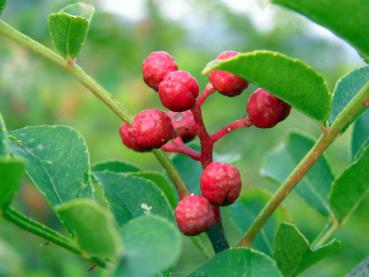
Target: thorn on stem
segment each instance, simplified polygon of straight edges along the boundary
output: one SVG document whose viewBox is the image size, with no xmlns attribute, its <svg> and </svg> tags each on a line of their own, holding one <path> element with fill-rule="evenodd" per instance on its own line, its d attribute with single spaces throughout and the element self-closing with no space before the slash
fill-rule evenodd
<svg viewBox="0 0 369 277">
<path fill-rule="evenodd" d="M 72 69 L 75 64 L 76 64 L 76 60 L 74 59 L 68 58 L 67 61 L 67 67 L 68 69 Z"/>
<path fill-rule="evenodd" d="M 369 99 L 365 100 L 363 103 L 363 107 L 368 108 L 369 108 Z"/>
<path fill-rule="evenodd" d="M 96 270 L 97 265 L 96 264 L 92 264 L 87 270 L 87 272 L 90 272 L 94 270 L 95 268 Z"/>
</svg>

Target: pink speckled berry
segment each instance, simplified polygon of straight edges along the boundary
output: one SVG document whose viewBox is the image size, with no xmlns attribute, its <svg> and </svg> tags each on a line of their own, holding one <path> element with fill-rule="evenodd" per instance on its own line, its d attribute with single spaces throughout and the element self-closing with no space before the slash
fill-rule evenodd
<svg viewBox="0 0 369 277">
<path fill-rule="evenodd" d="M 178 204 L 175 210 L 175 215 L 177 222 L 178 226 L 182 233 L 191 236 L 196 235 L 209 229 L 212 225 L 216 223 L 213 211 L 213 207 L 207 199 L 200 195 L 195 195 L 191 194 L 191 195 L 184 197 Z"/>
<path fill-rule="evenodd" d="M 231 73 L 223 71 L 217 70 L 212 70 L 209 75 L 209 79 L 211 83 L 217 91 L 224 95 L 229 97 L 233 97 L 238 95 L 242 93 L 249 85 L 247 81 L 240 77 Z M 235 51 L 225 51 L 218 55 L 217 60 L 225 60 L 231 58 L 239 53 Z"/>
<path fill-rule="evenodd" d="M 197 131 L 195 123 L 192 112 L 190 111 L 187 111 L 183 112 L 169 112 L 167 113 L 170 118 L 171 118 L 174 129 L 175 129 L 176 135 L 182 138 L 183 142 L 188 142 L 192 140 L 196 137 L 197 133 Z"/>
<path fill-rule="evenodd" d="M 203 172 L 200 178 L 200 185 L 201 191 L 203 196 L 208 199 L 211 204 L 219 206 L 224 206 L 232 204 L 238 197 L 240 193 L 241 187 L 241 179 L 240 174 L 237 168 L 229 164 L 225 164 L 217 162 L 213 162 L 207 166 Z"/>
<path fill-rule="evenodd" d="M 291 106 L 268 92 L 262 89 L 258 89 L 251 95 L 248 101 L 247 106 L 247 110 L 248 116 L 250 120 L 256 127 L 261 128 L 269 128 L 273 127 L 277 124 L 285 119 L 289 115 L 291 108 Z"/>
<path fill-rule="evenodd" d="M 138 151 L 146 151 L 161 147 L 165 144 L 171 139 L 175 137 L 175 133 L 170 117 L 164 112 L 160 110 L 154 109 L 149 110 L 145 110 L 137 114 L 132 123 L 128 128 L 125 126 L 121 127 L 121 132 L 123 143 L 129 147 Z"/>
<path fill-rule="evenodd" d="M 163 80 L 168 73 L 174 71 L 178 70 L 178 67 L 173 57 L 164 51 L 155 51 L 150 53 L 148 57 L 143 61 L 142 67 L 143 79 L 145 83 L 156 91 L 158 91 L 159 85 Z"/>
<path fill-rule="evenodd" d="M 199 93 L 199 87 L 197 82 L 195 78 L 191 76 L 188 72 L 182 71 L 175 71 L 167 74 L 163 81 L 159 84 L 159 94 L 161 102 L 165 107 L 172 111 L 179 112 L 185 111 L 190 109 L 194 107 L 196 103 L 196 99 Z"/>
</svg>

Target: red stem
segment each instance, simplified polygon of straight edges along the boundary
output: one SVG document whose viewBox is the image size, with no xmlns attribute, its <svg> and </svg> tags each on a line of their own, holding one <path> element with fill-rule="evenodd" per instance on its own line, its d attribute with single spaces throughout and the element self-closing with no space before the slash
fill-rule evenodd
<svg viewBox="0 0 369 277">
<path fill-rule="evenodd" d="M 185 145 L 177 145 L 171 144 L 167 144 L 162 147 L 162 151 L 174 153 L 178 153 L 186 155 L 191 158 L 197 161 L 201 160 L 200 159 L 200 153 Z"/>
<path fill-rule="evenodd" d="M 197 106 L 199 106 L 200 107 L 204 102 L 207 98 L 209 96 L 215 92 L 216 91 L 215 89 L 210 82 L 206 85 L 206 86 L 200 97 L 198 98 L 197 102 Z"/>
<path fill-rule="evenodd" d="M 250 121 L 248 117 L 244 117 L 239 120 L 237 120 L 225 126 L 219 130 L 211 136 L 211 140 L 213 144 L 215 143 L 223 137 L 233 131 L 241 128 L 248 127 L 252 126 L 252 122 Z"/>
</svg>

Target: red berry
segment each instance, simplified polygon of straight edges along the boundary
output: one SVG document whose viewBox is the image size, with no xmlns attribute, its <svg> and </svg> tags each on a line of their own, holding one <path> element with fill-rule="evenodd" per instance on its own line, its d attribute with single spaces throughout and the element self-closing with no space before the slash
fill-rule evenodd
<svg viewBox="0 0 369 277">
<path fill-rule="evenodd" d="M 181 137 L 183 141 L 184 142 L 188 142 L 195 138 L 196 134 L 197 136 L 197 131 L 195 123 L 192 112 L 190 111 L 187 111 L 183 112 L 169 112 L 167 113 L 170 118 L 171 118 L 173 126 L 177 136 Z"/>
<path fill-rule="evenodd" d="M 200 195 L 193 195 L 193 194 L 183 198 L 178 204 L 175 210 L 175 215 L 179 229 L 185 234 L 191 236 L 196 235 L 209 229 L 212 225 L 216 223 L 213 211 L 213 207 L 206 198 Z"/>
<path fill-rule="evenodd" d="M 224 206 L 232 204 L 238 197 L 240 193 L 241 187 L 241 179 L 240 174 L 237 168 L 229 164 L 224 164 L 217 162 L 213 162 L 207 166 L 203 172 L 200 178 L 200 185 L 201 191 L 203 196 L 208 199 L 211 204 L 219 206 Z"/>
<path fill-rule="evenodd" d="M 288 116 L 290 112 L 291 106 L 268 92 L 262 89 L 258 89 L 251 95 L 248 101 L 247 108 L 248 117 L 253 124 L 254 125 L 259 128 L 270 128 L 282 121 Z"/>
<path fill-rule="evenodd" d="M 170 118 L 165 112 L 155 109 L 143 111 L 137 114 L 132 123 L 128 128 L 123 124 L 121 127 L 120 131 L 123 143 L 128 147 L 133 149 L 137 151 L 146 151 L 161 147 L 165 144 L 171 139 L 175 137 L 174 129 Z"/>
<path fill-rule="evenodd" d="M 217 70 L 212 70 L 209 75 L 209 79 L 211 83 L 217 91 L 226 96 L 232 97 L 241 94 L 249 85 L 247 81 L 240 77 L 231 73 L 223 71 Z M 218 55 L 217 60 L 225 60 L 234 56 L 239 53 L 235 51 L 225 51 Z"/>
<path fill-rule="evenodd" d="M 199 93 L 199 87 L 196 79 L 191 76 L 188 72 L 182 71 L 175 71 L 167 74 L 163 81 L 159 84 L 159 94 L 161 102 L 164 106 L 172 111 L 179 112 L 185 111 L 190 109 L 194 107 L 196 103 L 196 99 Z"/>
<path fill-rule="evenodd" d="M 155 51 L 150 53 L 150 54 L 144 61 L 142 65 L 143 80 L 148 86 L 152 88 L 157 92 L 159 87 L 160 82 L 164 79 L 166 75 L 170 72 L 178 70 L 178 67 L 173 57 L 166 52 L 162 51 Z"/>
</svg>

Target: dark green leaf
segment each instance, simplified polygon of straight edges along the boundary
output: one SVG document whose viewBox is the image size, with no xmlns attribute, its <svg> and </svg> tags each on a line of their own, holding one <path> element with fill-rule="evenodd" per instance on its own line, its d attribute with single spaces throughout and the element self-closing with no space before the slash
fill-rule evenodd
<svg viewBox="0 0 369 277">
<path fill-rule="evenodd" d="M 329 124 L 331 125 L 338 115 L 356 95 L 369 81 L 369 67 L 364 67 L 353 71 L 341 78 L 337 83 L 333 93 L 332 107 L 332 111 L 329 120 Z"/>
<path fill-rule="evenodd" d="M 369 145 L 369 112 L 367 111 L 358 118 L 354 124 L 353 128 L 352 139 L 351 152 L 351 156 L 353 160 L 356 159 L 363 149 L 368 145 Z"/>
<path fill-rule="evenodd" d="M 177 203 L 177 194 L 174 188 L 174 185 L 163 175 L 157 172 L 152 171 L 142 171 L 138 172 L 133 172 L 128 175 L 135 176 L 147 179 L 153 182 L 159 188 L 163 191 L 172 207 L 173 208 L 175 208 Z"/>
<path fill-rule="evenodd" d="M 259 252 L 251 249 L 243 248 L 237 248 L 235 249 L 227 250 L 218 254 L 206 264 L 200 267 L 188 276 L 193 277 L 215 277 L 219 276 L 236 277 L 240 276 L 255 277 L 283 277 L 276 265 L 274 260 Z"/>
<path fill-rule="evenodd" d="M 115 258 L 122 253 L 122 244 L 119 233 L 115 226 L 113 217 L 109 211 L 102 207 L 95 201 L 87 199 L 76 199 L 57 206 L 56 210 L 63 219 L 64 223 L 72 230 L 80 247 L 92 255 L 107 258 Z"/>
<path fill-rule="evenodd" d="M 365 277 L 369 276 L 369 257 L 366 258 L 356 266 L 355 267 L 350 273 L 345 276 L 348 277 Z"/>
<path fill-rule="evenodd" d="M 271 197 L 270 193 L 260 190 L 254 190 L 252 191 L 247 191 L 242 194 L 234 205 L 231 206 L 231 213 L 233 221 L 238 228 L 244 233 L 253 221 L 257 215 L 265 205 Z M 277 228 L 280 223 L 284 221 L 288 220 L 287 212 L 281 206 L 273 215 L 263 227 L 253 243 L 253 247 L 260 251 L 264 252 L 271 255 L 272 254 L 273 240 L 274 235 Z"/>
<path fill-rule="evenodd" d="M 92 171 L 96 172 L 99 171 L 105 171 L 105 170 L 114 172 L 118 173 L 135 172 L 139 171 L 141 169 L 135 165 L 121 161 L 115 160 L 110 160 L 112 161 L 107 161 L 96 163 L 92 166 Z"/>
<path fill-rule="evenodd" d="M 282 184 L 288 176 L 300 161 L 312 147 L 314 145 L 314 141 L 309 138 L 297 133 L 293 133 L 289 135 L 287 142 L 280 147 L 277 148 L 266 157 L 261 172 L 262 175 L 273 179 Z M 330 210 L 328 203 L 328 197 L 334 177 L 329 166 L 323 154 L 318 160 L 301 181 L 300 181 L 295 190 L 307 203 L 319 211 L 324 215 L 328 215 Z"/>
<path fill-rule="evenodd" d="M 336 179 L 333 185 L 331 194 L 329 200 L 331 207 L 338 220 L 342 223 L 346 221 L 355 210 L 360 203 L 362 199 L 369 190 L 369 145 L 363 151 L 356 161 L 347 169 Z"/>
<path fill-rule="evenodd" d="M 94 176 L 103 187 L 104 188 L 105 196 L 119 226 L 124 224 L 134 218 L 147 214 L 159 215 L 172 221 L 174 220 L 172 209 L 164 193 L 152 182 L 146 179 L 138 177 L 106 171 L 102 172 L 94 172 Z"/>
<path fill-rule="evenodd" d="M 273 3 L 281 5 L 302 14 L 317 23 L 327 28 L 353 45 L 361 54 L 367 58 L 369 57 L 369 38 L 367 31 L 369 28 L 369 22 L 367 19 L 369 12 L 369 6 L 366 0 L 337 0 L 333 1 L 311 0 L 272 0 Z"/>
<path fill-rule="evenodd" d="M 34 127 L 28 127 L 9 132 L 14 139 L 11 144 L 13 154 L 24 157 L 26 161 L 26 172 L 32 182 L 46 198 L 52 206 L 58 205 L 70 200 L 78 198 L 93 198 L 93 191 L 90 180 L 90 164 L 88 150 L 85 142 L 81 135 L 71 128 L 62 126 L 36 126 Z"/>
<path fill-rule="evenodd" d="M 179 257 L 181 251 L 182 241 L 182 237 L 177 228 L 173 224 L 162 218 L 157 216 L 148 215 L 137 218 L 124 225 L 121 231 L 125 247 L 125 255 L 115 274 L 116 276 L 139 277 L 146 277 L 153 276 L 163 270 L 167 269 L 175 263 Z"/>
<path fill-rule="evenodd" d="M 293 107 L 298 109 L 307 115 L 320 121 L 325 121 L 329 115 L 330 109 L 330 97 L 328 88 L 326 82 L 322 76 L 301 61 L 276 52 L 266 51 L 255 51 L 253 52 L 240 54 L 230 59 L 209 64 L 205 70 L 207 72 L 216 69 L 228 71 L 240 76 L 260 87 L 265 89 L 287 102 Z"/>
<path fill-rule="evenodd" d="M 9 205 L 15 193 L 16 193 L 20 186 L 25 173 L 25 165 L 23 159 L 13 158 L 0 157 L 0 209 L 1 209 Z"/>
<path fill-rule="evenodd" d="M 94 13 L 94 7 L 83 3 L 75 3 L 67 6 L 58 12 L 49 15 L 49 31 L 52 38 L 57 49 L 64 58 L 73 59 L 78 55 L 87 37 L 87 34 L 90 26 L 90 22 Z"/>
<path fill-rule="evenodd" d="M 5 123 L 1 114 L 0 112 L 0 155 L 8 155 L 10 150 L 9 148 L 9 144 L 8 135 Z"/>
<path fill-rule="evenodd" d="M 7 0 L 0 0 L 0 15 L 1 13 L 5 7 L 7 3 Z"/>
<path fill-rule="evenodd" d="M 338 241 L 334 240 L 327 244 L 316 249 L 312 249 L 308 241 L 295 225 L 286 223 L 282 223 L 278 229 L 275 237 L 273 249 L 273 256 L 285 277 L 295 276 L 327 256 L 337 252 L 340 247 L 340 243 Z"/>
</svg>

